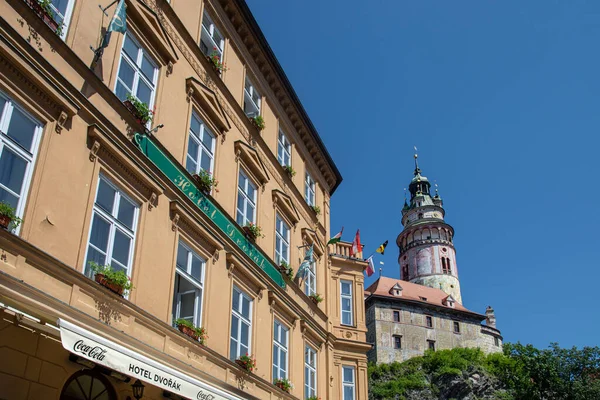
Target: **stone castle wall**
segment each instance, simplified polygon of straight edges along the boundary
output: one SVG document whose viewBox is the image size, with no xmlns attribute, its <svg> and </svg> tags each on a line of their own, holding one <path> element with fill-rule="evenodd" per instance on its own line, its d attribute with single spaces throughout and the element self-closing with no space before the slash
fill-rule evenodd
<svg viewBox="0 0 600 400">
<path fill-rule="evenodd" d="M 498 352 L 502 351 L 502 342 L 499 331 L 481 325 L 476 317 L 470 318 L 467 314 L 437 311 L 415 305 L 382 301 L 371 303 L 366 312 L 368 335 L 368 342 L 375 343 L 374 347 L 368 354 L 369 361 L 374 361 L 378 363 L 402 362 L 412 357 L 423 355 L 428 348 L 430 341 L 434 341 L 436 350 L 460 347 L 480 348 L 487 353 Z M 394 348 L 394 336 L 401 336 L 401 349 Z M 426 316 L 432 316 L 433 328 L 426 327 Z M 400 322 L 394 321 L 394 311 L 400 311 Z M 459 322 L 460 332 L 454 333 L 454 321 Z M 499 338 L 497 346 L 494 337 Z"/>
</svg>

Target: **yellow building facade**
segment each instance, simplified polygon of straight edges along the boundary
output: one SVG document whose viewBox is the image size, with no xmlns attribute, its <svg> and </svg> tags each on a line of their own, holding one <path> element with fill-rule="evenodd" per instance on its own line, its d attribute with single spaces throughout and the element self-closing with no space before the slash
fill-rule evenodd
<svg viewBox="0 0 600 400">
<path fill-rule="evenodd" d="M 118 2 L 79 0 L 52 1 L 44 8 L 34 0 L 0 0 L 0 200 L 14 207 L 23 224 L 0 232 L 0 399 L 12 399 L 180 399 L 367 399 L 367 377 L 363 271 L 366 262 L 349 257 L 350 243 L 326 244 L 330 237 L 330 199 L 342 178 L 243 0 L 125 0 L 127 32 L 104 36 Z M 90 266 L 106 265 L 129 276 L 134 289 L 121 296 L 104 287 Z M 175 327 L 177 319 L 207 330 L 203 345 Z M 309 250 L 314 254 L 303 280 L 294 276 Z M 247 353 L 255 359 L 257 368 L 247 372 L 237 360 Z M 294 384 L 289 393 L 273 383 L 284 378 Z M 142 103 L 154 112 L 151 121 L 146 120 Z M 262 230 L 254 241 L 251 226 Z M 295 270 L 289 277 L 286 265 Z"/>
</svg>

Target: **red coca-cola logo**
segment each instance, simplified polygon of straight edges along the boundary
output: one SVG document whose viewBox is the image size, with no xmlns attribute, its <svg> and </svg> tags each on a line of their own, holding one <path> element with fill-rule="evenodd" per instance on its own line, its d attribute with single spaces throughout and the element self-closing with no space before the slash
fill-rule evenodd
<svg viewBox="0 0 600 400">
<path fill-rule="evenodd" d="M 88 345 L 82 340 L 78 340 L 73 346 L 73 350 L 75 353 L 79 353 L 83 354 L 92 359 L 96 360 L 101 361 L 105 358 L 106 350 L 98 346 L 92 346 Z"/>
</svg>

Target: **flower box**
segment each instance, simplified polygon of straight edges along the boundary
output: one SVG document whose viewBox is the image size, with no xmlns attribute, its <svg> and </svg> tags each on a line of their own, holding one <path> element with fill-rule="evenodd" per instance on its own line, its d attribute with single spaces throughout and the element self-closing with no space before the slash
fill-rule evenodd
<svg viewBox="0 0 600 400">
<path fill-rule="evenodd" d="M 290 393 L 293 388 L 293 385 L 288 379 L 284 378 L 282 379 L 277 379 L 274 383 L 278 388 L 287 393 Z"/>
<path fill-rule="evenodd" d="M 207 195 L 209 195 L 211 191 L 211 186 L 201 179 L 201 178 L 198 174 L 194 174 L 191 176 L 195 179 L 196 186 L 201 192 Z"/>
<path fill-rule="evenodd" d="M 6 202 L 2 201 L 0 204 L 0 227 L 7 230 L 12 226 L 13 229 L 16 229 L 21 222 L 21 220 L 16 214 L 16 209 Z"/>
<path fill-rule="evenodd" d="M 8 229 L 8 227 L 13 219 L 6 215 L 0 215 L 0 227 L 1 227 L 4 229 Z"/>
<path fill-rule="evenodd" d="M 179 331 L 193 339 L 197 341 L 199 337 L 196 333 L 195 330 L 187 326 L 183 325 L 178 325 L 178 327 Z"/>
<path fill-rule="evenodd" d="M 144 121 L 143 118 L 136 108 L 130 100 L 125 100 L 123 103 L 125 106 L 141 125 L 145 125 L 147 121 L 148 120 Z"/>
<path fill-rule="evenodd" d="M 96 275 L 95 273 L 95 281 L 101 285 L 107 288 L 120 296 L 123 296 L 124 288 L 121 286 L 107 280 L 104 274 L 97 273 Z"/>
<path fill-rule="evenodd" d="M 54 15 L 45 8 L 39 1 L 35 0 L 25 0 L 25 3 L 37 14 L 39 18 L 41 18 L 47 26 L 49 26 L 52 31 L 59 34 L 63 33 L 59 30 L 59 23 L 54 19 Z"/>
<path fill-rule="evenodd" d="M 237 359 L 236 358 L 235 363 L 243 369 L 249 372 L 253 372 L 256 367 L 256 360 L 250 355 L 246 354 L 241 356 Z"/>
</svg>

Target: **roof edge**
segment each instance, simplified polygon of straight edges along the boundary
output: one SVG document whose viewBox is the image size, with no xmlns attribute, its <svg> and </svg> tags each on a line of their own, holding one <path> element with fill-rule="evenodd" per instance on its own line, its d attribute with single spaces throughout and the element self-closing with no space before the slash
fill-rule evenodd
<svg viewBox="0 0 600 400">
<path fill-rule="evenodd" d="M 292 100 L 296 105 L 302 118 L 303 118 L 318 146 L 323 153 L 328 162 L 331 167 L 336 178 L 336 184 L 328 191 L 331 197 L 341 183 L 343 178 L 340 172 L 328 151 L 315 127 L 302 104 L 288 78 L 271 48 L 245 0 L 234 0 L 240 9 L 242 14 L 246 19 L 250 28 L 264 49 L 268 58 L 274 66 L 276 72 L 282 81 L 284 86 L 289 93 Z"/>
</svg>

